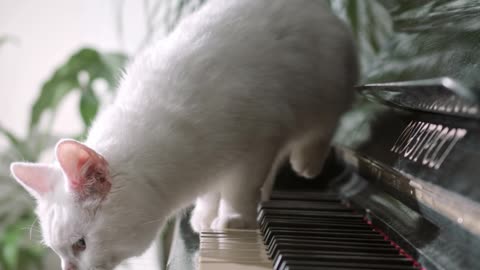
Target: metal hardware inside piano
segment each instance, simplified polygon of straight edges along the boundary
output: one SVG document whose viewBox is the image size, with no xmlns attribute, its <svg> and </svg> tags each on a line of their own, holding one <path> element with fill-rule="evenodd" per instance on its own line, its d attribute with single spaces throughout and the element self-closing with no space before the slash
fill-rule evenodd
<svg viewBox="0 0 480 270">
<path fill-rule="evenodd" d="M 480 269 L 480 48 L 479 2 L 473 1 L 438 1 L 385 1 L 384 5 L 393 18 L 394 36 L 377 63 L 371 63 L 366 78 L 358 88 L 359 96 L 356 112 L 346 116 L 346 126 L 350 125 L 349 132 L 342 132 L 347 135 L 337 139 L 321 175 L 310 181 L 298 178 L 287 165 L 279 172 L 271 201 L 261 205 L 258 212 L 259 231 L 205 232 L 198 236 L 191 231 L 187 215 L 180 215 L 173 226 L 173 242 L 166 260 L 167 269 L 287 269 L 291 270 L 318 269 L 424 269 L 433 270 L 462 269 L 471 270 Z"/>
</svg>

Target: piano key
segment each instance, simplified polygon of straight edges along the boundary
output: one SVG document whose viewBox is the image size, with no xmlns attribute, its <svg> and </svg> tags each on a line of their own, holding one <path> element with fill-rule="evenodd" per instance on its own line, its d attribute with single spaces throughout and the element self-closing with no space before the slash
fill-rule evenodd
<svg viewBox="0 0 480 270">
<path fill-rule="evenodd" d="M 261 209 L 280 209 L 284 210 L 291 209 L 312 210 L 331 211 L 339 211 L 351 213 L 353 209 L 350 209 L 341 204 L 329 202 L 330 203 L 321 202 L 303 201 L 287 200 L 282 201 L 268 201 L 261 204 Z"/>
<path fill-rule="evenodd" d="M 346 238 L 323 237 L 301 236 L 277 236 L 272 239 L 272 243 L 284 240 L 294 242 L 296 241 L 301 242 L 308 242 L 309 240 L 321 243 L 330 244 L 344 245 L 349 246 L 358 246 L 381 247 L 391 247 L 392 245 L 388 241 L 382 240 L 365 241 L 364 239 Z"/>
<path fill-rule="evenodd" d="M 318 237 L 314 238 L 304 237 L 297 238 L 294 236 L 273 236 L 270 242 L 264 242 L 268 246 L 267 250 L 273 245 L 281 243 L 289 243 L 296 244 L 300 243 L 307 244 L 312 244 L 316 243 L 328 245 L 335 245 L 350 246 L 354 247 L 356 246 L 376 248 L 389 248 L 394 247 L 385 241 L 383 242 L 367 242 L 363 241 L 363 242 L 359 241 L 364 239 L 358 239 L 352 238 L 357 241 L 352 241 L 351 238 L 347 239 L 343 238 L 337 238 L 331 237 L 332 240 L 326 242 L 323 237 Z"/>
<path fill-rule="evenodd" d="M 316 260 L 324 262 L 329 261 L 337 261 L 341 262 L 345 261 L 352 262 L 356 262 L 374 264 L 383 264 L 387 263 L 397 265 L 405 265 L 409 266 L 413 265 L 412 261 L 406 258 L 401 257 L 370 256 L 357 255 L 349 254 L 324 254 L 316 252 L 307 252 L 302 254 L 298 253 L 291 253 L 287 251 L 289 250 L 284 250 L 280 256 L 279 254 L 279 260 L 298 260 L 303 258 L 309 261 Z"/>
<path fill-rule="evenodd" d="M 246 230 L 206 231 L 201 233 L 200 249 L 201 265 L 215 268 L 207 269 L 255 269 L 296 270 L 321 269 L 342 270 L 348 269 L 397 270 L 420 269 L 411 259 L 404 256 L 400 250 L 364 220 L 363 211 L 355 211 L 342 204 L 340 199 L 333 194 L 328 194 L 325 198 L 312 196 L 305 193 L 298 194 L 294 192 L 290 194 L 285 193 L 276 195 L 277 199 L 261 204 L 258 213 L 259 230 Z"/>
<path fill-rule="evenodd" d="M 301 217 L 318 218 L 322 218 L 326 221 L 331 221 L 348 223 L 352 221 L 363 221 L 364 216 L 362 214 L 348 213 L 349 212 L 317 211 L 312 210 L 306 211 L 292 210 L 270 209 L 261 209 L 260 214 L 258 220 L 260 221 L 267 217 L 294 217 L 292 216 Z"/>
<path fill-rule="evenodd" d="M 296 228 L 292 230 L 269 228 L 266 232 L 264 237 L 264 241 L 268 244 L 272 239 L 274 235 L 279 236 L 286 236 L 290 235 L 307 236 L 331 237 L 338 238 L 344 238 L 363 239 L 367 241 L 372 240 L 384 240 L 384 236 L 380 235 L 365 234 L 357 233 L 330 233 L 323 231 L 316 231 L 315 229 L 307 230 L 310 228 Z"/>
<path fill-rule="evenodd" d="M 338 228 L 340 229 L 329 228 L 323 229 L 325 228 L 300 227 L 298 228 L 293 228 L 298 231 L 302 230 L 315 229 L 314 231 L 318 233 L 328 234 L 336 236 L 336 235 L 354 235 L 363 238 L 381 238 L 383 237 L 379 237 L 378 233 L 374 231 L 360 230 L 344 229 Z M 289 228 L 284 226 L 280 227 L 276 226 L 266 227 L 266 231 L 277 230 L 285 230 Z M 342 238 L 342 236 L 338 237 Z"/>
<path fill-rule="evenodd" d="M 291 227 L 293 223 L 297 226 L 294 227 L 307 227 L 328 228 L 333 228 L 344 229 L 342 228 L 351 229 L 366 230 L 370 231 L 374 229 L 366 223 L 352 224 L 345 224 L 332 222 L 328 222 L 317 219 L 311 218 L 313 219 L 285 218 L 269 218 L 260 225 L 268 224 L 265 226 L 287 227 Z"/>
<path fill-rule="evenodd" d="M 244 263 L 238 263 L 218 262 L 204 262 L 199 265 L 199 270 L 227 270 L 225 269 L 232 270 L 271 270 L 272 266 L 269 264 L 258 264 L 250 263 L 252 264 Z"/>
<path fill-rule="evenodd" d="M 206 270 L 221 270 L 225 269 L 244 270 L 261 270 L 272 269 L 272 263 L 264 251 L 264 246 L 261 235 L 258 231 L 248 230 L 231 230 L 227 231 L 203 231 L 200 236 L 199 269 Z"/>
<path fill-rule="evenodd" d="M 271 195 L 271 200 L 302 200 L 317 201 L 336 202 L 340 203 L 341 201 L 340 197 L 335 193 L 330 193 L 308 192 L 301 192 L 279 191 L 273 191 Z"/>
<path fill-rule="evenodd" d="M 398 255 L 399 251 L 393 247 L 366 247 L 356 246 L 334 245 L 328 245 L 321 243 L 283 243 L 282 242 L 273 244 L 267 251 L 267 255 L 271 258 L 275 258 L 283 249 L 309 249 L 329 251 L 340 251 L 338 252 L 347 251 L 353 251 L 368 252 L 374 254 L 385 254 Z"/>
<path fill-rule="evenodd" d="M 270 219 L 275 220 L 279 219 L 288 220 L 299 220 L 299 222 L 305 221 L 306 222 L 317 222 L 332 225 L 342 226 L 357 225 L 363 226 L 366 225 L 363 219 L 352 217 L 333 216 L 328 214 L 316 213 L 316 216 L 303 216 L 310 214 L 304 212 L 299 215 L 291 214 L 286 213 L 278 215 L 263 215 L 258 217 L 257 221 L 260 226 L 262 225 Z"/>
<path fill-rule="evenodd" d="M 328 267 L 327 269 L 333 270 L 337 270 L 337 267 L 346 268 L 351 270 L 355 269 L 362 270 L 396 270 L 418 270 L 419 268 L 415 266 L 381 264 L 376 265 L 374 264 L 360 263 L 344 261 L 342 262 L 313 261 L 298 260 L 292 260 L 288 261 L 284 261 L 278 266 L 274 266 L 276 270 L 297 270 L 301 267 L 311 267 L 309 269 L 318 269 L 321 267 Z"/>
<path fill-rule="evenodd" d="M 314 228 L 318 231 L 333 232 L 349 232 L 354 233 L 375 234 L 379 234 L 370 227 L 348 227 L 335 225 L 325 226 L 325 223 L 321 222 L 306 222 L 284 221 L 280 221 L 276 220 L 270 221 L 271 220 L 264 222 L 260 227 L 260 231 L 265 232 L 268 228 L 283 229 L 296 228 L 309 229 Z"/>
<path fill-rule="evenodd" d="M 296 266 L 293 268 L 287 266 L 282 269 L 284 270 L 348 270 L 359 269 L 350 267 L 347 268 L 343 267 L 336 267 L 332 268 L 331 266 Z M 273 269 L 277 269 L 279 268 L 275 268 Z"/>
<path fill-rule="evenodd" d="M 341 251 L 323 250 L 301 249 L 282 249 L 281 253 L 303 254 L 308 254 L 329 255 L 335 255 L 356 256 L 375 257 L 396 258 L 406 258 L 407 262 L 411 260 L 405 257 L 401 256 L 400 255 L 399 257 L 400 253 L 392 254 L 373 254 L 369 252 L 361 251 Z"/>
<path fill-rule="evenodd" d="M 351 217 L 343 215 L 339 215 L 317 211 L 313 217 L 313 215 L 307 216 L 311 213 L 306 213 L 306 211 L 299 211 L 287 213 L 286 212 L 274 213 L 270 212 L 266 212 L 270 210 L 265 210 L 260 213 L 257 219 L 258 223 L 262 224 L 273 219 L 288 221 L 294 220 L 300 222 L 314 222 L 331 223 L 349 225 L 358 225 L 367 227 L 363 219 L 364 218 Z"/>
</svg>

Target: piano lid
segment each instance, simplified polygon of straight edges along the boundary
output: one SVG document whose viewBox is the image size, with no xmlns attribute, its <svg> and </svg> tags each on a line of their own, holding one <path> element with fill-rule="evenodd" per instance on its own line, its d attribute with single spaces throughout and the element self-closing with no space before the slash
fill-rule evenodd
<svg viewBox="0 0 480 270">
<path fill-rule="evenodd" d="M 402 108 L 461 117 L 480 119 L 480 107 L 476 100 L 474 93 L 460 83 L 448 77 L 441 78 L 402 82 L 384 83 L 368 84 L 358 87 L 361 93 L 369 98 Z"/>
</svg>

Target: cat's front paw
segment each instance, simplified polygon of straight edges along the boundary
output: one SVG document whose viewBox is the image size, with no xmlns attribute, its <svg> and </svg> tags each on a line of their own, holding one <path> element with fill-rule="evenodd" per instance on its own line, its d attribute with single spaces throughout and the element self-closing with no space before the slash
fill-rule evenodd
<svg viewBox="0 0 480 270">
<path fill-rule="evenodd" d="M 219 216 L 213 220 L 213 221 L 211 225 L 211 229 L 215 230 L 234 229 L 253 229 L 257 227 L 257 226 L 255 218 L 246 218 L 238 214 L 230 214 L 232 215 L 223 216 Z"/>
<path fill-rule="evenodd" d="M 290 161 L 292 168 L 298 175 L 307 179 L 313 179 L 318 176 L 321 172 L 323 168 L 323 161 L 325 157 L 323 153 L 311 152 L 306 151 L 302 152 L 297 151 L 290 157 Z"/>
<path fill-rule="evenodd" d="M 210 229 L 210 226 L 215 218 L 216 214 L 215 212 L 205 211 L 203 211 L 195 209 L 192 213 L 192 215 L 190 219 L 190 223 L 193 230 L 194 231 L 198 233 L 205 230 Z"/>
</svg>

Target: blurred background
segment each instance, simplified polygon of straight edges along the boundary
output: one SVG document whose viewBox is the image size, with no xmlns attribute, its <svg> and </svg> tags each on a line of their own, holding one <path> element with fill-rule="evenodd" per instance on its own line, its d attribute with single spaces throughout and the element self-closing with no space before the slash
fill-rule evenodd
<svg viewBox="0 0 480 270">
<path fill-rule="evenodd" d="M 8 168 L 10 162 L 18 160 L 33 161 L 52 161 L 51 149 L 59 138 L 66 137 L 81 139 L 98 111 L 112 100 L 119 75 L 125 63 L 152 40 L 162 37 L 174 28 L 177 22 L 208 0 L 43 0 L 18 0 L 14 1 L 0 0 L 0 270 L 59 269 L 59 263 L 49 250 L 41 246 L 39 229 L 32 211 L 34 204 L 33 200 L 11 179 Z M 388 47 L 392 32 L 392 14 L 400 15 L 415 6 L 422 6 L 427 1 L 417 1 L 413 4 L 400 0 L 368 1 L 346 0 L 325 1 L 333 11 L 350 26 L 356 38 L 361 60 L 362 81 L 366 80 L 382 60 L 382 54 Z M 359 98 L 355 107 L 345 118 L 336 139 L 344 141 L 348 139 L 348 130 L 359 125 L 368 114 L 369 109 Z M 368 127 L 364 133 L 368 137 Z"/>
</svg>

